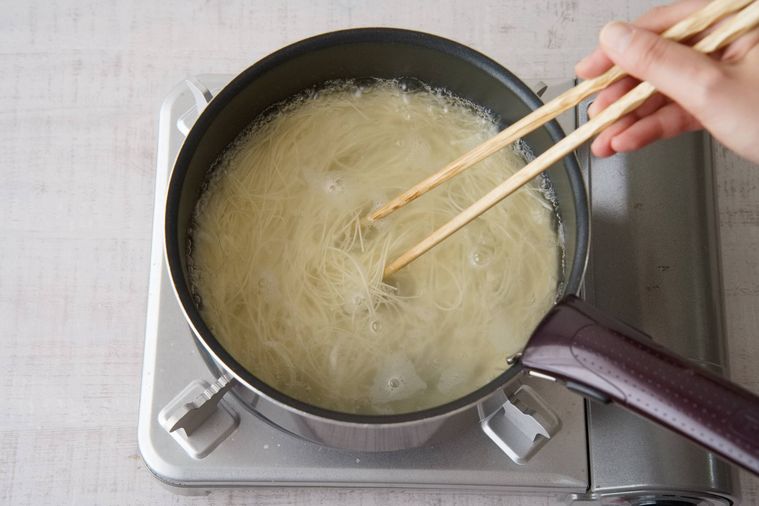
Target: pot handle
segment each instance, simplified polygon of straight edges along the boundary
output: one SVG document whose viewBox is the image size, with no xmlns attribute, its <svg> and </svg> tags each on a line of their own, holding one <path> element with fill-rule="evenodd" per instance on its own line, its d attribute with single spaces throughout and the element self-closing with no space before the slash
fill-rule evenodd
<svg viewBox="0 0 759 506">
<path fill-rule="evenodd" d="M 536 329 L 524 350 L 521 361 L 525 368 L 560 380 L 570 388 L 598 400 L 611 400 L 683 435 L 713 452 L 759 475 L 759 397 L 748 391 L 690 362 L 655 343 L 645 334 L 607 315 L 577 297 L 569 296 L 553 308 Z"/>
</svg>

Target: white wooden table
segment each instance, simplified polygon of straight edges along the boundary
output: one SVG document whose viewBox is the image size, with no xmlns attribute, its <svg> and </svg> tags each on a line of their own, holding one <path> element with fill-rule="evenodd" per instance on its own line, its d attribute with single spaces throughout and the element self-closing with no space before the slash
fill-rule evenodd
<svg viewBox="0 0 759 506">
<path fill-rule="evenodd" d="M 139 1 L 113 2 L 51 0 L 0 2 L 0 269 L 0 504 L 358 504 L 503 504 L 504 497 L 450 493 L 348 490 L 271 490 L 216 493 L 205 499 L 170 496 L 146 470 L 136 448 L 136 423 L 148 276 L 158 106 L 166 93 L 185 76 L 201 73 L 235 73 L 264 55 L 288 43 L 310 35 L 339 28 L 378 25 L 412 28 L 451 37 L 490 55 L 524 78 L 565 79 L 573 75 L 573 63 L 593 46 L 599 27 L 612 18 L 631 18 L 658 2 L 614 0 L 361 1 L 321 0 L 278 2 Z M 720 149 L 716 154 L 726 303 L 732 372 L 736 381 L 759 392 L 759 329 L 759 169 Z M 741 476 L 745 505 L 759 503 L 759 480 Z M 551 499 L 509 498 L 508 504 L 552 504 Z"/>
</svg>

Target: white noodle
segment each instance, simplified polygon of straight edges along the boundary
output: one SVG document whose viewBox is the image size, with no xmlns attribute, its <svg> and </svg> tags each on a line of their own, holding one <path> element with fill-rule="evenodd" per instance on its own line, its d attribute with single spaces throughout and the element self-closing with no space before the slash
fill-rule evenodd
<svg viewBox="0 0 759 506">
<path fill-rule="evenodd" d="M 220 161 L 198 205 L 193 226 L 191 269 L 203 316 L 222 345 L 253 374 L 292 397 L 333 410 L 364 414 L 409 412 L 449 402 L 484 385 L 506 369 L 505 357 L 521 348 L 537 322 L 554 301 L 560 276 L 560 249 L 555 211 L 536 183 L 525 187 L 398 273 L 390 284 L 381 282 L 384 265 L 493 188 L 525 164 L 522 148 L 505 149 L 378 223 L 364 222 L 367 212 L 496 133 L 494 120 L 467 102 L 427 88 L 407 92 L 395 81 L 381 81 L 358 92 L 354 83 L 340 83 L 294 100 L 243 133 Z"/>
</svg>

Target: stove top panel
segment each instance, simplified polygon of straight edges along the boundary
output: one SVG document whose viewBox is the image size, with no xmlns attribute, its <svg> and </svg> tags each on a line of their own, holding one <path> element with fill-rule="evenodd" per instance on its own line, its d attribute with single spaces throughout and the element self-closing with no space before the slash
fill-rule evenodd
<svg viewBox="0 0 759 506">
<path fill-rule="evenodd" d="M 163 200 L 169 171 L 186 133 L 207 100 L 230 80 L 230 76 L 203 74 L 178 85 L 165 100 L 160 112 L 153 244 L 143 377 L 139 418 L 139 447 L 148 467 L 164 483 L 178 487 L 200 488 L 254 486 L 348 486 L 422 488 L 446 488 L 563 494 L 585 492 L 589 485 L 585 407 L 584 400 L 556 384 L 524 378 L 549 404 L 561 419 L 562 429 L 525 465 L 516 465 L 484 434 L 476 423 L 458 438 L 441 445 L 388 453 L 362 453 L 322 447 L 290 436 L 254 416 L 231 395 L 224 397 L 221 404 L 228 417 L 220 422 L 231 434 L 221 440 L 215 448 L 185 449 L 159 424 L 159 413 L 174 397 L 191 383 L 214 380 L 194 344 L 191 332 L 175 299 L 163 258 Z M 570 130 L 575 125 L 572 113 L 563 118 Z"/>
</svg>

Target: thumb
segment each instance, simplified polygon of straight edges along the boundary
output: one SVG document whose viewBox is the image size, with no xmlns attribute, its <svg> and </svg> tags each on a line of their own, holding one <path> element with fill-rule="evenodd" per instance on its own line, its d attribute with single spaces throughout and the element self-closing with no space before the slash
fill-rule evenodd
<svg viewBox="0 0 759 506">
<path fill-rule="evenodd" d="M 620 22 L 613 22 L 606 25 L 600 33 L 600 42 L 604 51 L 610 59 L 629 74 L 641 80 L 647 81 L 697 117 L 706 113 L 706 108 L 710 102 L 709 94 L 718 86 L 722 76 L 721 66 L 708 56 L 691 48 L 663 38 L 654 33 L 635 26 Z"/>
</svg>

